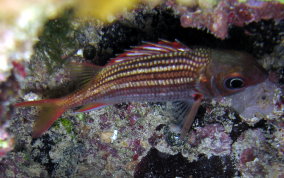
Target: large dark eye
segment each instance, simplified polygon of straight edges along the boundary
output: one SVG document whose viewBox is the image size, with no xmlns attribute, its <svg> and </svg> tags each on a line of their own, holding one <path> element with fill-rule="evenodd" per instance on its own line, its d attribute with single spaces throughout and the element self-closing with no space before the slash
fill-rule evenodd
<svg viewBox="0 0 284 178">
<path fill-rule="evenodd" d="M 238 77 L 231 77 L 233 78 L 228 78 L 225 82 L 225 86 L 229 89 L 239 89 L 244 87 L 244 82 L 242 78 Z"/>
<path fill-rule="evenodd" d="M 88 45 L 84 47 L 83 53 L 83 57 L 88 60 L 92 60 L 95 56 L 96 55 L 96 51 L 95 47 L 91 45 Z"/>
</svg>

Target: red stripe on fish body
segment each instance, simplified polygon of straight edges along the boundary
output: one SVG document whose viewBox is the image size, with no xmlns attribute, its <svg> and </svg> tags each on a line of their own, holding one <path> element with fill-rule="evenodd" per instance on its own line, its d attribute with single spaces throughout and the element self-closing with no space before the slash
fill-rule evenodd
<svg viewBox="0 0 284 178">
<path fill-rule="evenodd" d="M 69 100 L 70 106 L 82 105 L 91 102 L 115 103 L 133 101 L 165 101 L 183 99 L 188 99 L 192 97 L 192 94 L 196 93 L 194 85 L 199 78 L 199 73 L 209 62 L 209 50 L 205 49 L 197 49 L 192 51 L 176 52 L 171 52 L 145 56 L 124 60 L 120 62 L 109 65 L 102 69 L 88 87 L 69 96 L 67 100 Z"/>
</svg>

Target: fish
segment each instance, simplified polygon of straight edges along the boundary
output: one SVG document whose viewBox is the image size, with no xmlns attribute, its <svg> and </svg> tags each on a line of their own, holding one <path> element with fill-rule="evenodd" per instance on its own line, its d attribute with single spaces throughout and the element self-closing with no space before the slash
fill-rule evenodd
<svg viewBox="0 0 284 178">
<path fill-rule="evenodd" d="M 68 109 L 81 107 L 75 112 L 83 112 L 100 108 L 105 106 L 125 102 L 156 102 L 171 101 L 177 103 L 177 115 L 184 118 L 183 126 L 181 130 L 181 137 L 184 138 L 188 132 L 203 98 L 209 99 L 231 95 L 242 91 L 248 87 L 263 82 L 267 77 L 267 72 L 259 65 L 254 57 L 247 53 L 233 50 L 217 49 L 198 47 L 190 48 L 183 44 L 177 40 L 173 41 L 161 40 L 156 43 L 145 42 L 139 46 L 136 46 L 113 58 L 104 66 L 99 66 L 87 63 L 74 64 L 70 65 L 71 73 L 82 81 L 81 88 L 70 94 L 64 97 L 52 99 L 46 99 L 35 101 L 25 101 L 14 105 L 17 107 L 22 107 L 35 106 L 39 107 L 39 115 L 33 127 L 32 137 L 39 137 Z"/>
</svg>

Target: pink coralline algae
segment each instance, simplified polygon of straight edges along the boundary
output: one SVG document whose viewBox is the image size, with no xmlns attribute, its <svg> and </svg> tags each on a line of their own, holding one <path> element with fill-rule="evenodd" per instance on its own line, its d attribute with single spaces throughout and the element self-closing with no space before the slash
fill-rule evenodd
<svg viewBox="0 0 284 178">
<path fill-rule="evenodd" d="M 232 25 L 239 26 L 243 26 L 252 22 L 257 22 L 261 20 L 267 20 L 269 19 L 280 20 L 284 18 L 284 5 L 279 2 L 274 1 L 266 2 L 268 1 L 263 1 L 249 0 L 243 3 L 236 0 L 221 0 L 215 7 L 209 8 L 200 8 L 186 7 L 179 5 L 172 5 L 174 10 L 176 10 L 181 16 L 180 20 L 183 27 L 189 27 L 201 29 L 207 29 L 213 34 L 217 37 L 223 39 L 228 36 L 228 28 Z"/>
<path fill-rule="evenodd" d="M 225 155 L 230 154 L 231 150 L 232 139 L 230 138 L 229 134 L 225 132 L 225 128 L 222 125 L 218 124 L 210 124 L 204 127 L 200 128 L 197 128 L 196 131 L 190 133 L 189 139 L 189 143 L 193 146 L 197 146 L 200 151 L 207 154 L 208 156 L 215 155 Z M 194 139 L 191 138 L 194 137 Z"/>
<path fill-rule="evenodd" d="M 240 164 L 244 165 L 245 164 L 248 162 L 253 161 L 255 159 L 255 155 L 253 154 L 255 154 L 252 148 L 248 148 L 244 150 L 243 151 L 240 156 Z"/>
<path fill-rule="evenodd" d="M 235 156 L 236 163 L 237 169 L 241 172 L 243 177 L 254 177 L 258 175 L 262 177 L 280 177 L 283 173 L 283 164 L 282 157 L 281 153 L 277 153 L 277 146 L 273 144 L 271 136 L 268 140 L 266 131 L 262 129 L 249 129 L 241 134 L 237 141 L 232 145 L 232 151 Z"/>
<path fill-rule="evenodd" d="M 136 157 L 136 154 L 137 156 L 142 155 L 142 154 L 145 150 L 141 144 L 140 140 L 138 139 L 133 140 L 135 141 L 131 141 L 129 147 L 130 145 L 131 149 L 135 154 L 134 156 Z"/>
<path fill-rule="evenodd" d="M 25 68 L 21 63 L 14 61 L 12 63 L 15 71 L 16 73 L 17 74 L 24 78 L 24 76 L 25 78 L 27 74 L 26 73 Z"/>
</svg>

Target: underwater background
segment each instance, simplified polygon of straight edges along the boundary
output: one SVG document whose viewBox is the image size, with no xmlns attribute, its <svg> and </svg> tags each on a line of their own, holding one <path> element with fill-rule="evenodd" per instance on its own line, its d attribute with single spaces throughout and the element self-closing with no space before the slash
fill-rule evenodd
<svg viewBox="0 0 284 178">
<path fill-rule="evenodd" d="M 106 2 L 99 0 L 69 1 L 65 0 L 29 1 L 4 0 L 0 2 L 2 10 L 0 16 L 0 177 L 191 177 L 284 177 L 284 99 L 283 94 L 284 82 L 284 2 L 280 0 L 270 1 L 248 0 L 111 0 Z M 80 81 L 72 80 L 66 62 L 87 62 L 102 66 L 117 55 L 134 46 L 140 45 L 143 41 L 156 42 L 161 39 L 172 41 L 176 39 L 189 47 L 204 47 L 244 51 L 252 54 L 269 73 L 269 77 L 265 82 L 248 88 L 242 92 L 223 98 L 203 100 L 195 120 L 186 140 L 182 141 L 176 131 L 180 129 L 176 124 L 172 112 L 172 103 L 168 102 L 153 103 L 149 102 L 116 104 L 85 113 L 76 113 L 70 110 L 64 113 L 47 132 L 38 138 L 31 138 L 33 124 L 38 115 L 37 107 L 15 108 L 14 104 L 19 102 L 62 97 L 77 89 Z"/>
</svg>

